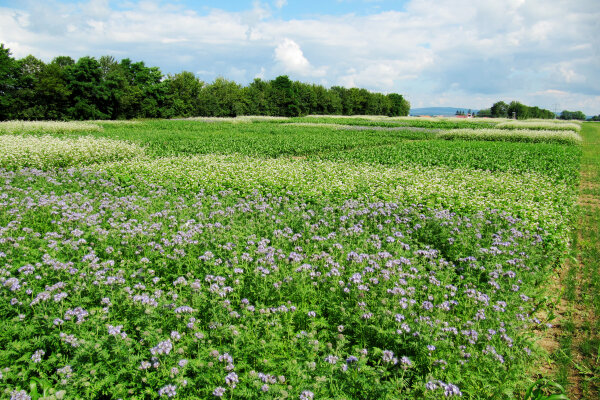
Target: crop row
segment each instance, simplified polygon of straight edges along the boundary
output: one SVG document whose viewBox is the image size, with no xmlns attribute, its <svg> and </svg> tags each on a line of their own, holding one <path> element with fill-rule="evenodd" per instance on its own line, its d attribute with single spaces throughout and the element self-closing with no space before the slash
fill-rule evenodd
<svg viewBox="0 0 600 400">
<path fill-rule="evenodd" d="M 394 143 L 407 139 L 419 140 L 433 137 L 433 134 L 419 131 L 378 131 L 374 130 L 344 131 L 329 127 L 310 127 L 265 123 L 246 124 L 212 123 L 193 121 L 163 121 L 136 125 L 131 127 L 115 126 L 105 126 L 103 131 L 95 135 L 131 141 L 144 147 L 148 153 L 157 156 L 164 156 L 192 154 L 230 154 L 235 153 L 262 157 L 301 156 L 315 153 Z"/>
<path fill-rule="evenodd" d="M 46 135 L 39 136 L 0 135 L 0 167 L 13 170 L 28 167 L 43 169 L 91 164 L 97 162 L 127 159 L 143 154 L 143 149 L 135 144 L 103 138 L 84 137 L 70 138 L 59 138 Z"/>
<path fill-rule="evenodd" d="M 560 121 L 562 120 L 550 121 L 545 120 L 537 121 L 516 121 L 512 120 L 514 121 L 509 121 L 498 124 L 495 128 L 502 129 L 516 129 L 539 130 L 547 130 L 572 131 L 579 132 L 581 128 L 580 123 L 568 121 Z"/>
<path fill-rule="evenodd" d="M 52 121 L 0 121 L 0 134 L 45 133 L 54 133 L 58 134 L 62 133 L 87 132 L 98 131 L 103 130 L 101 126 L 97 124 L 89 122 L 74 122 Z"/>
<path fill-rule="evenodd" d="M 550 177 L 572 184 L 578 182 L 581 148 L 577 146 L 567 146 L 549 143 L 526 143 L 479 141 L 468 141 L 424 140 L 422 141 L 403 141 L 390 145 L 357 148 L 349 151 L 334 151 L 312 156 L 316 158 L 337 161 L 357 162 L 393 166 L 408 164 L 432 167 L 465 168 L 494 171 L 513 172 L 532 172 Z"/>
<path fill-rule="evenodd" d="M 580 135 L 572 130 L 547 130 L 525 129 L 455 129 L 439 133 L 437 137 L 442 139 L 451 140 L 456 140 L 500 141 L 517 142 L 550 143 L 556 143 L 570 145 L 575 145 L 580 144 L 582 140 Z"/>
<path fill-rule="evenodd" d="M 108 171 L 126 183 L 141 184 L 155 184 L 183 192 L 202 189 L 212 191 L 227 189 L 237 190 L 243 193 L 255 191 L 282 195 L 292 193 L 315 202 L 326 197 L 332 201 L 363 197 L 375 200 L 392 201 L 403 205 L 422 204 L 438 208 L 448 208 L 461 213 L 477 213 L 488 208 L 497 209 L 525 219 L 532 223 L 532 228 L 539 227 L 552 231 L 563 243 L 568 236 L 572 208 L 574 203 L 575 189 L 550 177 L 534 173 L 495 172 L 462 168 L 427 167 L 416 165 L 386 166 L 315 160 L 268 159 L 239 156 L 204 155 L 192 157 L 174 157 L 155 159 L 137 159 L 96 165 L 91 168 Z"/>
</svg>

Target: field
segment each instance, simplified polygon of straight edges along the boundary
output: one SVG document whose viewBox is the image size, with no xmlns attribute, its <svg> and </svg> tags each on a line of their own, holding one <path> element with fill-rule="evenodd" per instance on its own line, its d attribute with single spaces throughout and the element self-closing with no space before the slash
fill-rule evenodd
<svg viewBox="0 0 600 400">
<path fill-rule="evenodd" d="M 536 368 L 549 353 L 536 342 L 540 332 L 550 328 L 548 283 L 569 253 L 578 214 L 577 202 L 582 151 L 579 125 L 539 123 L 520 124 L 408 118 L 320 117 L 277 119 L 247 118 L 239 119 L 142 120 L 128 123 L 96 121 L 74 125 L 12 122 L 0 124 L 0 391 L 7 398 L 59 398 L 398 399 L 460 397 L 469 399 L 522 398 L 536 379 Z"/>
</svg>

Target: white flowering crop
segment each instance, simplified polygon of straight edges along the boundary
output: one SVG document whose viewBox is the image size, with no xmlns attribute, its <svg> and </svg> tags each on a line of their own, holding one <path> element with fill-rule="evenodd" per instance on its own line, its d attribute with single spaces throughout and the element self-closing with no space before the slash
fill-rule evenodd
<svg viewBox="0 0 600 400">
<path fill-rule="evenodd" d="M 102 138 L 83 137 L 75 138 L 58 138 L 50 136 L 40 136 L 1 135 L 0 140 L 0 167 L 11 169 L 26 167 L 42 169 L 90 164 L 101 161 L 108 161 L 134 157 L 143 153 L 143 149 L 137 145 L 121 141 Z"/>
<path fill-rule="evenodd" d="M 75 122 L 53 121 L 17 121 L 6 121 L 0 122 L 0 133 L 20 134 L 25 133 L 63 133 L 86 132 L 101 131 L 102 127 L 94 123 L 86 122 Z"/>
<path fill-rule="evenodd" d="M 517 129 L 540 130 L 551 131 L 555 130 L 562 131 L 575 131 L 577 132 L 581 130 L 581 126 L 579 123 L 571 122 L 566 122 L 559 120 L 538 120 L 518 121 L 513 120 L 501 123 L 495 126 L 500 129 Z"/>
<path fill-rule="evenodd" d="M 443 132 L 438 135 L 439 138 L 444 139 L 474 140 L 497 141 L 526 142 L 561 143 L 573 145 L 581 143 L 582 140 L 579 134 L 572 130 L 546 130 L 524 129 L 508 129 L 456 129 Z"/>
</svg>

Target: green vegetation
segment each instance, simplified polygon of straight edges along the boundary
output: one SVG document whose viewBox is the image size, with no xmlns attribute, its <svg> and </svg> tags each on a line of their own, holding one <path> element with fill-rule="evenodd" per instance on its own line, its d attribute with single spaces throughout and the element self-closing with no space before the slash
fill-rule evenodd
<svg viewBox="0 0 600 400">
<path fill-rule="evenodd" d="M 438 140 L 432 130 L 448 129 L 444 120 L 417 127 L 381 118 L 293 118 L 285 120 L 156 120 L 122 124 L 93 122 L 102 129 L 54 130 L 50 124 L 2 133 L 0 140 L 11 161 L 0 165 L 0 393 L 7 398 L 39 397 L 42 392 L 68 398 L 257 398 L 436 399 L 455 396 L 470 399 L 539 397 L 546 389 L 560 387 L 527 376 L 530 366 L 544 354 L 536 345 L 535 330 L 543 326 L 536 313 L 548 305 L 546 284 L 567 253 L 575 226 L 580 146 L 557 143 Z M 317 126 L 290 125 L 285 122 L 324 124 Z M 552 135 L 567 135 L 574 131 L 552 131 Z M 592 355 L 594 340 L 585 345 Z"/>
<path fill-rule="evenodd" d="M 552 111 L 540 108 L 536 106 L 533 107 L 527 106 L 517 101 L 512 101 L 509 105 L 503 101 L 499 101 L 494 103 L 489 110 L 489 116 L 496 118 L 508 118 L 527 119 L 531 118 L 544 119 L 553 119 L 557 116 Z"/>
<path fill-rule="evenodd" d="M 9 170 L 14 170 L 26 167 L 45 169 L 56 167 L 63 167 L 83 165 L 105 161 L 122 160 L 142 155 L 143 151 L 139 146 L 121 141 L 102 138 L 83 137 L 73 138 L 57 138 L 50 136 L 12 136 L 2 135 L 0 139 L 0 167 Z"/>
<path fill-rule="evenodd" d="M 564 181 L 571 185 L 577 184 L 579 177 L 579 161 L 581 154 L 581 149 L 577 146 L 566 146 L 558 144 L 468 141 L 425 140 L 427 141 L 403 141 L 391 145 L 356 148 L 351 151 L 334 151 L 315 156 L 329 160 L 352 161 L 393 166 L 409 164 L 430 167 L 464 168 L 494 171 L 515 172 L 532 172 L 538 174 L 547 175 L 559 181 Z"/>
<path fill-rule="evenodd" d="M 376 119 L 356 117 L 347 118 L 315 116 L 313 117 L 293 118 L 286 122 L 299 123 L 339 124 L 343 125 L 358 126 L 385 127 L 414 127 L 430 129 L 450 129 L 473 128 L 492 127 L 496 125 L 496 121 L 461 120 L 445 118 L 432 118 L 428 119 L 418 118 L 380 118 Z"/>
<path fill-rule="evenodd" d="M 586 119 L 586 117 L 584 113 L 580 111 L 571 111 L 563 110 L 560 115 L 560 118 L 564 120 L 580 120 L 582 121 Z"/>
<path fill-rule="evenodd" d="M 193 73 L 185 71 L 174 75 L 164 76 L 157 67 L 148 67 L 142 62 L 133 62 L 126 58 L 119 62 L 109 55 L 98 58 L 83 57 L 76 61 L 69 57 L 59 56 L 48 64 L 30 55 L 17 61 L 11 57 L 9 49 L 0 44 L 0 120 L 18 119 L 31 120 L 69 120 L 191 117 L 196 116 L 229 117 L 240 115 L 263 115 L 294 116 L 310 114 L 367 114 L 397 116 L 408 115 L 410 105 L 401 95 L 393 93 L 386 95 L 370 92 L 364 89 L 336 87 L 328 89 L 323 86 L 292 81 L 285 75 L 270 81 L 264 81 L 258 78 L 245 87 L 223 78 L 218 78 L 210 84 L 200 81 Z"/>
<path fill-rule="evenodd" d="M 515 129 L 538 130 L 563 130 L 567 131 L 569 130 L 577 132 L 581 131 L 581 125 L 578 123 L 570 122 L 566 123 L 566 122 L 557 120 L 549 121 L 516 121 L 508 121 L 497 124 L 495 127 L 499 129 Z"/>
<path fill-rule="evenodd" d="M 600 127 L 596 124 L 584 124 L 581 132 L 583 137 L 582 176 L 579 201 L 580 207 L 579 228 L 573 235 L 573 257 L 563 278 L 565 306 L 562 320 L 558 321 L 563 327 L 558 338 L 560 347 L 552 355 L 557 364 L 556 379 L 567 388 L 571 399 L 597 399 L 600 395 L 600 296 L 600 226 Z"/>
<path fill-rule="evenodd" d="M 562 130 L 558 129 L 552 130 L 509 128 L 508 125 L 500 129 L 458 129 L 441 132 L 438 136 L 438 138 L 450 140 L 466 140 L 489 141 L 523 142 L 544 143 L 555 143 L 571 145 L 576 145 L 581 143 L 581 137 L 574 130 Z"/>
</svg>

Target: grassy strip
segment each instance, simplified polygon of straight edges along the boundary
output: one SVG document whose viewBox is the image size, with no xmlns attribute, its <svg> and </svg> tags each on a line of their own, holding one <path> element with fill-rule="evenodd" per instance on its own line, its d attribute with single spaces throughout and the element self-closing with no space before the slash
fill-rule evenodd
<svg viewBox="0 0 600 400">
<path fill-rule="evenodd" d="M 441 133 L 437 136 L 442 139 L 451 140 L 473 140 L 496 141 L 521 142 L 544 143 L 556 143 L 570 145 L 575 145 L 581 143 L 581 138 L 576 132 L 569 130 L 564 131 L 550 130 L 520 129 L 515 129 L 511 130 L 505 129 L 456 129 Z"/>
<path fill-rule="evenodd" d="M 563 330 L 559 349 L 555 355 L 559 368 L 557 379 L 569 386 L 571 398 L 586 399 L 599 399 L 600 392 L 600 295 L 600 237 L 600 124 L 588 123 L 583 125 L 582 134 L 584 139 L 582 163 L 582 178 L 580 196 L 581 215 L 579 229 L 575 236 L 575 246 L 579 254 L 579 263 L 573 263 L 564 280 L 566 298 L 569 302 L 569 314 Z"/>
</svg>

